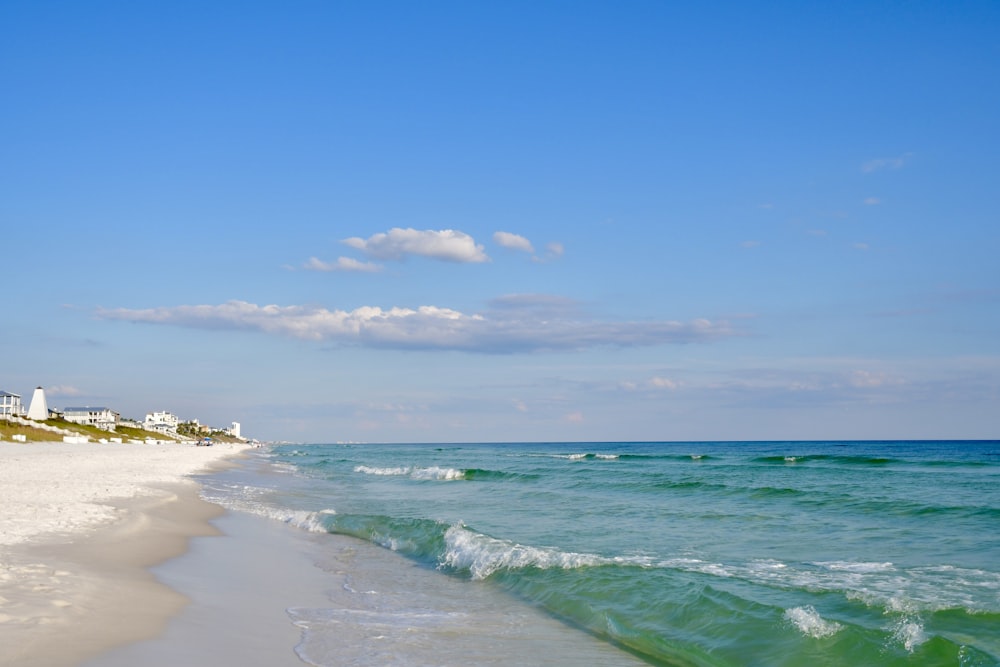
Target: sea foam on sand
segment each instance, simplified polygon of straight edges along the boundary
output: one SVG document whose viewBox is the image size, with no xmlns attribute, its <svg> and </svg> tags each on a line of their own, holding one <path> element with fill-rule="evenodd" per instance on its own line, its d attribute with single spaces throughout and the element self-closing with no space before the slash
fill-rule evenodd
<svg viewBox="0 0 1000 667">
<path fill-rule="evenodd" d="M 202 448 L 192 444 L 0 443 L 0 665 L 71 665 L 123 641 L 153 635 L 184 603 L 183 598 L 156 582 L 145 568 L 184 551 L 188 538 L 212 532 L 207 520 L 221 510 L 199 499 L 199 486 L 188 477 L 246 449 L 245 445 L 220 444 Z"/>
</svg>

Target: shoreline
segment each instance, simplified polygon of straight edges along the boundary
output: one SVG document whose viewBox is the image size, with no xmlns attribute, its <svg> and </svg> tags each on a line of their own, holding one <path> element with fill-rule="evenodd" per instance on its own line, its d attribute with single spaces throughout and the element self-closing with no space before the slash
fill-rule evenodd
<svg viewBox="0 0 1000 667">
<path fill-rule="evenodd" d="M 327 550 L 350 545 L 350 539 L 318 540 L 289 525 L 238 511 L 227 511 L 211 523 L 222 533 L 216 537 L 194 537 L 185 553 L 151 568 L 158 581 L 185 597 L 186 603 L 155 636 L 122 644 L 80 663 L 77 667 L 173 667 L 180 665 L 238 664 L 277 667 L 301 667 L 305 664 L 295 652 L 302 640 L 302 631 L 288 614 L 291 607 L 322 608 L 329 606 L 328 590 L 333 583 L 329 574 L 315 565 Z"/>
<path fill-rule="evenodd" d="M 378 544 L 349 535 L 306 529 L 252 501 L 250 507 L 240 504 L 246 490 L 279 489 L 289 480 L 295 489 L 300 481 L 261 459 L 211 475 L 203 484 L 210 499 L 225 489 L 236 493 L 219 503 L 228 510 L 212 523 L 223 536 L 193 539 L 187 552 L 152 569 L 158 579 L 191 600 L 156 638 L 117 647 L 77 667 L 172 667 L 178 665 L 238 664 L 295 667 L 306 665 L 498 665 L 521 664 L 638 666 L 646 663 L 620 648 L 570 626 L 535 606 L 486 584 L 451 576 Z"/>
<path fill-rule="evenodd" d="M 244 447 L 199 448 L 181 445 L 136 445 L 40 443 L 4 445 L 0 445 L 0 647 L 0 667 L 70 667 L 123 644 L 157 636 L 186 605 L 188 599 L 157 580 L 149 568 L 186 553 L 192 538 L 219 534 L 209 522 L 226 511 L 200 498 L 201 485 L 191 476 L 209 471 L 244 451 Z"/>
</svg>

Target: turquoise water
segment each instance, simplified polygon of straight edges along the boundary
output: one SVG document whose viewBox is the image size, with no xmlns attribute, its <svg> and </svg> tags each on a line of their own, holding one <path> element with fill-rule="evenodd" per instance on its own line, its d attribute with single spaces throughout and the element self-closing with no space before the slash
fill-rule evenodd
<svg viewBox="0 0 1000 667">
<path fill-rule="evenodd" d="M 1000 442 L 735 442 L 731 443 L 629 443 L 279 446 L 267 451 L 268 467 L 278 473 L 219 483 L 209 492 L 222 504 L 289 522 L 313 532 L 347 535 L 390 550 L 444 578 L 466 581 L 480 593 L 538 608 L 575 629 L 627 650 L 630 659 L 669 665 L 1000 665 Z M 304 632 L 303 646 L 326 646 L 317 635 L 331 630 L 315 609 L 308 613 L 289 611 Z M 302 649 L 299 656 L 314 664 L 339 664 L 335 655 Z"/>
</svg>

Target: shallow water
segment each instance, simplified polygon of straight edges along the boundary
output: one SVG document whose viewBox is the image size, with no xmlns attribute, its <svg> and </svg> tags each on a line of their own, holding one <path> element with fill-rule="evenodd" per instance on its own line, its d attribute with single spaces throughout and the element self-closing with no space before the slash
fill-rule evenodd
<svg viewBox="0 0 1000 667">
<path fill-rule="evenodd" d="M 207 497 L 230 508 L 278 520 L 311 535 L 318 550 L 314 562 L 338 582 L 320 606 L 290 607 L 286 612 L 302 633 L 297 654 L 309 664 L 488 664 L 514 650 L 520 664 L 629 664 L 637 658 L 656 665 L 997 665 L 1000 650 L 1000 446 L 997 442 L 816 442 L 810 443 L 623 443 L 447 445 L 322 445 L 277 447 L 242 468 L 209 477 Z"/>
</svg>

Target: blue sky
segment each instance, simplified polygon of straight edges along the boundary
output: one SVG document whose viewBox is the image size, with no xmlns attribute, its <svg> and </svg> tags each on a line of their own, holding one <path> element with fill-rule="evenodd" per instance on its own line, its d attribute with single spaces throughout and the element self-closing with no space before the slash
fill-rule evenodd
<svg viewBox="0 0 1000 667">
<path fill-rule="evenodd" d="M 700 440 L 704 439 L 1000 438 L 1000 4 L 985 2 L 706 3 L 636 2 L 7 2 L 0 6 L 0 242 L 4 286 L 0 388 L 29 398 L 36 384 L 47 387 L 50 406 L 108 406 L 131 418 L 159 409 L 220 426 L 239 420 L 249 436 L 297 441 Z"/>
</svg>

